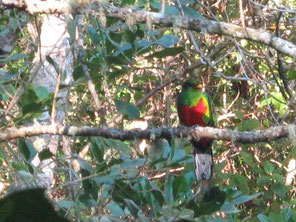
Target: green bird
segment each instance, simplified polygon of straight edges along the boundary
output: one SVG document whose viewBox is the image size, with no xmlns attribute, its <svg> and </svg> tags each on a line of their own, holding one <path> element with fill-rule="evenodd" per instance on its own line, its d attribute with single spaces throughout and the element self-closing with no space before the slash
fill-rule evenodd
<svg viewBox="0 0 296 222">
<path fill-rule="evenodd" d="M 213 109 L 211 101 L 208 95 L 202 91 L 202 85 L 198 84 L 198 82 L 193 79 L 191 79 L 184 82 L 181 93 L 178 95 L 177 102 L 177 106 L 178 114 L 181 124 L 188 126 L 192 126 L 196 125 L 203 126 L 216 126 L 213 116 Z M 205 138 L 207 139 L 193 140 L 192 138 L 191 142 L 194 148 L 194 154 L 195 174 L 197 181 L 204 181 L 208 182 L 208 190 L 210 185 L 210 181 L 213 174 L 212 141 L 214 140 Z"/>
</svg>

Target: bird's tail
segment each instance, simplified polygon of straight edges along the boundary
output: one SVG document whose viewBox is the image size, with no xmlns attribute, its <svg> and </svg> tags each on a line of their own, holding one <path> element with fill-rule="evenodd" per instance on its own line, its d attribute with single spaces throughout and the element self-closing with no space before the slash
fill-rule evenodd
<svg viewBox="0 0 296 222">
<path fill-rule="evenodd" d="M 196 178 L 199 183 L 199 188 L 197 188 L 203 192 L 204 192 L 210 189 L 212 174 L 213 176 L 213 167 L 212 146 L 212 142 L 210 141 L 206 141 L 201 140 L 197 141 L 191 141 L 194 147 L 194 156 L 195 174 Z"/>
</svg>

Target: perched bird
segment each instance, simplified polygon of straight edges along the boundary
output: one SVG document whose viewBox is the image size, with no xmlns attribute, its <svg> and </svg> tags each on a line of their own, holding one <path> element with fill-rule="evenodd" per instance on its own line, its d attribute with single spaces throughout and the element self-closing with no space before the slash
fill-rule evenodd
<svg viewBox="0 0 296 222">
<path fill-rule="evenodd" d="M 213 116 L 213 110 L 211 101 L 208 95 L 202 91 L 202 85 L 193 79 L 189 79 L 183 84 L 181 93 L 178 95 L 177 104 L 178 115 L 181 123 L 186 126 L 192 126 L 196 125 L 203 126 L 215 126 L 215 122 Z M 193 138 L 190 142 L 191 142 L 194 147 L 194 154 L 195 174 L 197 181 L 206 182 L 207 186 L 207 189 L 209 189 L 211 179 L 213 172 L 212 144 L 213 140 L 208 138 L 197 140 Z"/>
</svg>

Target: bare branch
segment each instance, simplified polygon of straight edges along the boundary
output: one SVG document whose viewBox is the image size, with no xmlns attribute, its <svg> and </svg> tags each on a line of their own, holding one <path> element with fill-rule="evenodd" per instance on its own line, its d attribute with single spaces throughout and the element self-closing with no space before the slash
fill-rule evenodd
<svg viewBox="0 0 296 222">
<path fill-rule="evenodd" d="M 291 134 L 291 138 L 295 134 L 296 126 L 292 125 L 272 127 L 265 130 L 257 130 L 245 132 L 241 132 L 234 130 L 211 128 L 213 127 L 201 127 L 197 126 L 193 127 L 163 128 L 158 128 L 143 130 L 122 130 L 113 128 L 101 127 L 92 127 L 86 126 L 82 127 L 58 125 L 59 124 L 42 125 L 36 123 L 31 126 L 25 126 L 18 128 L 8 128 L 4 131 L 0 131 L 0 142 L 25 137 L 35 136 L 43 134 L 73 136 L 99 136 L 107 138 L 122 140 L 147 139 L 153 140 L 158 138 L 162 138 L 166 139 L 186 137 L 198 139 L 201 138 L 209 138 L 228 141 L 246 143 L 251 143 L 272 141 L 280 138 L 287 137 Z"/>
</svg>

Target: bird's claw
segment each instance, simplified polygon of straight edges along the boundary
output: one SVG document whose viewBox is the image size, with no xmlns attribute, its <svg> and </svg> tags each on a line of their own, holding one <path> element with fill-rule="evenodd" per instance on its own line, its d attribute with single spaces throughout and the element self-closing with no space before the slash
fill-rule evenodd
<svg viewBox="0 0 296 222">
<path fill-rule="evenodd" d="M 201 139 L 199 135 L 196 131 L 193 131 L 190 136 L 191 138 L 189 139 L 193 140 L 198 141 Z"/>
</svg>

